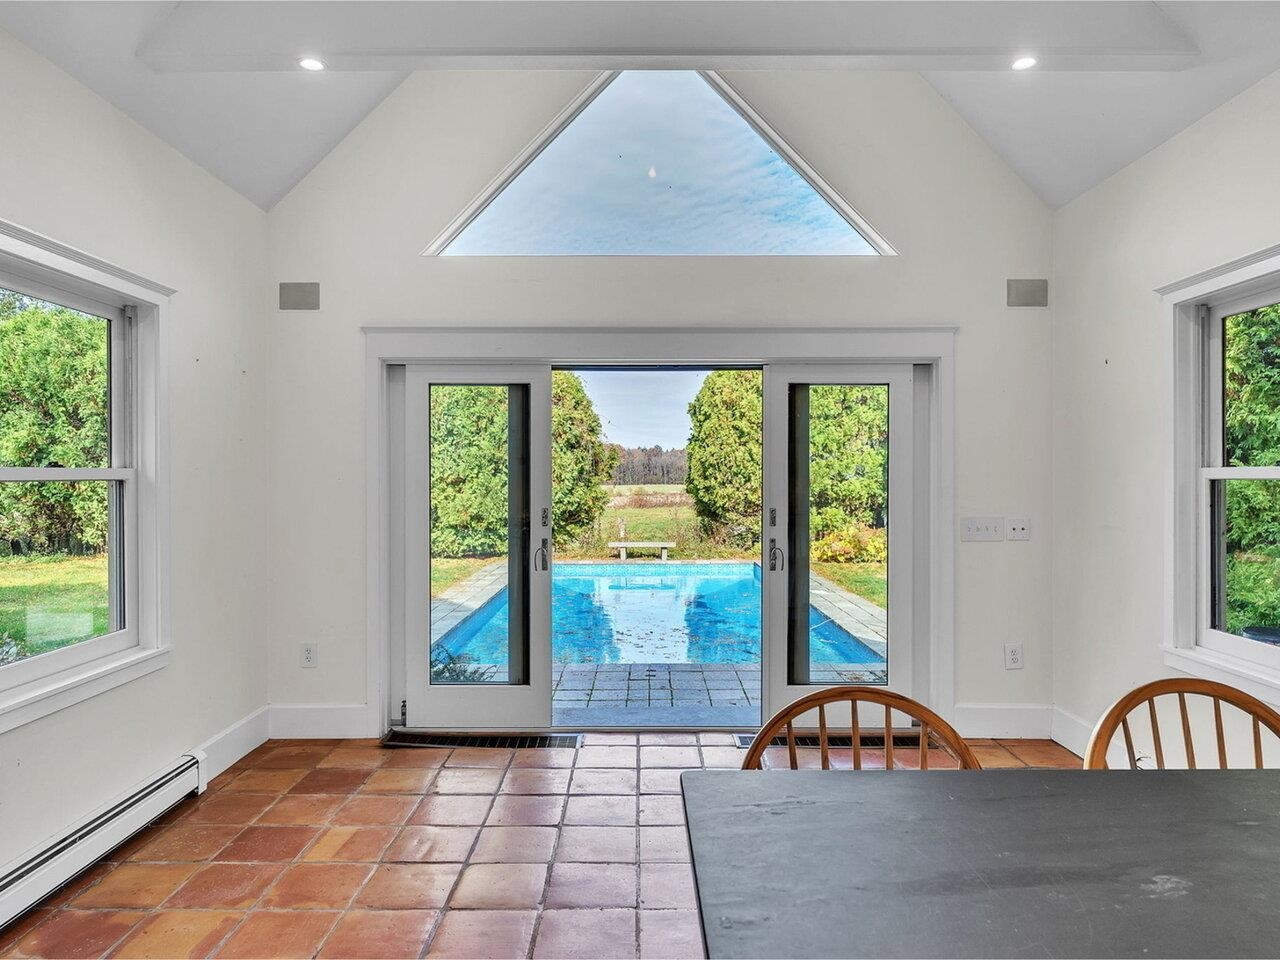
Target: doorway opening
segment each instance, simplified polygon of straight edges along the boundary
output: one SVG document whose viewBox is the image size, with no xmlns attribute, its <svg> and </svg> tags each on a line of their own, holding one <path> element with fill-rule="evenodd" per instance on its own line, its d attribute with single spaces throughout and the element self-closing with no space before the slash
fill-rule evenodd
<svg viewBox="0 0 1280 960">
<path fill-rule="evenodd" d="M 555 370 L 552 391 L 552 503 L 554 538 L 552 617 L 553 724 L 566 727 L 758 727 L 761 717 L 762 586 L 761 543 L 763 445 L 762 369 L 615 367 Z"/>
<path fill-rule="evenodd" d="M 387 486 L 392 718 L 418 729 L 752 729 L 776 706 L 833 683 L 886 684 L 909 695 L 936 682 L 929 641 L 936 627 L 931 601 L 940 506 L 933 491 L 931 414 L 939 384 L 928 365 L 884 361 L 859 364 L 769 359 L 784 348 L 812 354 L 853 352 L 848 344 L 780 343 L 762 335 L 747 359 L 710 333 L 680 347 L 690 360 L 634 362 L 612 354 L 638 353 L 634 343 L 555 340 L 536 351 L 563 361 L 410 361 L 386 366 L 389 472 Z M 699 359 L 725 353 L 722 364 Z"/>
</svg>

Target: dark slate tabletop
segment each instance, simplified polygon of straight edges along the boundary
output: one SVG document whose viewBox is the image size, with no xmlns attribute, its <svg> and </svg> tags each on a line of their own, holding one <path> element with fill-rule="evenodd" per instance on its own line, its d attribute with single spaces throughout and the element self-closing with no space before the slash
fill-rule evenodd
<svg viewBox="0 0 1280 960">
<path fill-rule="evenodd" d="M 710 958 L 864 957 L 1280 957 L 1280 770 L 1258 771 L 727 771 L 686 771 L 682 781 L 704 937 Z"/>
</svg>

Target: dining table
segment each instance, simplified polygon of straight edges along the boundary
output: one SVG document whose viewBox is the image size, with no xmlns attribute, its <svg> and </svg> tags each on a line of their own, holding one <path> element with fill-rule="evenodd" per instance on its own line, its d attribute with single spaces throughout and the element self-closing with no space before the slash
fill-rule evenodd
<svg viewBox="0 0 1280 960">
<path fill-rule="evenodd" d="M 709 958 L 880 957 L 1280 957 L 1280 770 L 1081 770 L 690 770 L 681 782 L 704 945 Z"/>
</svg>

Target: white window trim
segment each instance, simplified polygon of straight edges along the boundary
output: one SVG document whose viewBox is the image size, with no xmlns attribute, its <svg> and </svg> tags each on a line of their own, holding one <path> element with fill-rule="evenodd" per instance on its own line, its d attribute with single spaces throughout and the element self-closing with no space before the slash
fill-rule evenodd
<svg viewBox="0 0 1280 960">
<path fill-rule="evenodd" d="M 711 328 L 469 328 L 423 327 L 364 327 L 366 376 L 366 515 L 367 710 L 366 730 L 385 730 L 394 697 L 390 686 L 396 539 L 390 517 L 392 486 L 388 440 L 393 414 L 392 394 L 397 388 L 387 369 L 396 364 L 449 362 L 591 364 L 755 364 L 847 360 L 916 364 L 930 368 L 930 377 L 916 377 L 917 463 L 928 462 L 928 469 L 916 470 L 917 498 L 928 506 L 928 521 L 917 526 L 915 583 L 920 586 L 921 617 L 914 626 L 928 636 L 912 669 L 917 694 L 945 717 L 955 711 L 955 327 L 779 328 L 775 327 Z"/>
<path fill-rule="evenodd" d="M 1276 478 L 1280 472 L 1273 468 L 1223 468 L 1220 463 L 1220 444 L 1214 442 L 1217 430 L 1210 427 L 1219 377 L 1206 362 L 1206 341 L 1216 319 L 1280 301 L 1280 246 L 1268 249 L 1157 290 L 1169 335 L 1168 361 L 1173 393 L 1170 421 L 1171 442 L 1166 474 L 1165 551 L 1165 639 L 1162 646 L 1165 664 L 1182 672 L 1235 685 L 1267 702 L 1280 703 L 1280 650 L 1210 628 L 1208 485 L 1211 480 L 1225 478 Z M 1211 458 L 1216 446 L 1219 459 Z"/>
<path fill-rule="evenodd" d="M 113 323 L 113 356 L 128 355 L 127 375 L 113 378 L 113 408 L 127 408 L 123 431 L 113 431 L 113 447 L 127 447 L 113 462 L 129 464 L 102 470 L 39 470 L 40 479 L 112 479 L 125 481 L 125 580 L 126 628 L 0 669 L 0 734 L 164 667 L 170 655 L 168 620 L 168 542 L 167 437 L 167 384 L 162 315 L 174 291 L 19 226 L 0 220 L 0 286 L 76 309 L 122 320 L 127 309 L 129 321 Z M 28 479 L 29 470 L 5 467 L 0 474 L 6 480 Z"/>
</svg>

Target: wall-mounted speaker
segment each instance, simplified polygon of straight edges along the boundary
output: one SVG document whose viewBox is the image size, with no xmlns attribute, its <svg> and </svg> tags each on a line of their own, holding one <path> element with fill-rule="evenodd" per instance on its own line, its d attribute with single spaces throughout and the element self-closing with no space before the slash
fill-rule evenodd
<svg viewBox="0 0 1280 960">
<path fill-rule="evenodd" d="M 318 282 L 280 282 L 279 287 L 279 310 L 320 310 L 320 286 Z"/>
<path fill-rule="evenodd" d="M 1006 279 L 1007 307 L 1048 307 L 1048 279 Z"/>
</svg>

